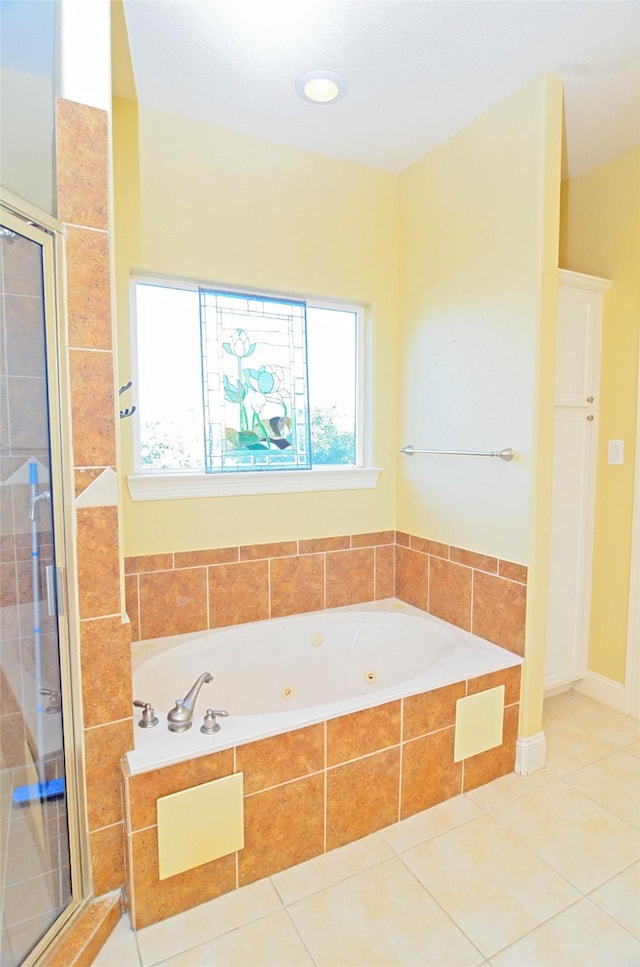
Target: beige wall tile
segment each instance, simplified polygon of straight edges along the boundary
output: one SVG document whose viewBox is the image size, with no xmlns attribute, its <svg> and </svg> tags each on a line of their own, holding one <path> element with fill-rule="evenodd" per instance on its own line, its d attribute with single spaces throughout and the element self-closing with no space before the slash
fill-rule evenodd
<svg viewBox="0 0 640 967">
<path fill-rule="evenodd" d="M 319 771 L 324 768 L 324 724 L 318 724 L 240 746 L 236 749 L 236 770 L 244 773 L 244 785 L 245 795 Z"/>
<path fill-rule="evenodd" d="M 205 629 L 207 625 L 207 575 L 205 567 L 179 570 L 152 572 L 139 575 L 140 633 L 143 639 L 184 633 Z"/>
<path fill-rule="evenodd" d="M 81 658 L 84 725 L 88 728 L 97 725 L 130 717 L 132 712 L 131 654 L 130 625 L 123 624 L 119 616 L 82 621 L 80 626 L 81 638 Z"/>
<path fill-rule="evenodd" d="M 73 431 L 73 457 L 75 466 L 103 467 L 116 465 L 115 427 L 115 398 L 113 380 L 113 359 L 111 353 L 90 350 L 72 349 L 69 353 L 69 361 Z"/>
<path fill-rule="evenodd" d="M 407 742 L 403 746 L 401 818 L 405 818 L 459 794 L 462 790 L 462 764 L 453 762 L 454 741 L 455 729 L 453 727 Z"/>
<path fill-rule="evenodd" d="M 324 775 L 317 774 L 245 798 L 245 848 L 238 854 L 239 874 L 239 885 L 245 885 L 263 877 L 287 868 L 322 853 L 324 848 Z"/>
<path fill-rule="evenodd" d="M 404 706 L 404 719 L 403 738 L 406 740 L 454 725 L 455 721 L 457 700 L 465 695 L 465 683 L 462 682 L 405 698 L 403 702 Z"/>
<path fill-rule="evenodd" d="M 254 560 L 296 555 L 298 552 L 298 546 L 297 541 L 289 541 L 285 542 L 278 542 L 240 546 L 239 550 L 240 554 L 240 560 Z"/>
<path fill-rule="evenodd" d="M 399 599 L 427 611 L 428 597 L 428 563 L 429 559 L 427 555 L 400 545 L 396 546 L 395 566 L 395 594 Z"/>
<path fill-rule="evenodd" d="M 475 552 L 452 546 L 449 555 L 451 561 L 490 573 L 496 574 L 498 570 L 498 562 L 497 558 L 484 555 Z"/>
<path fill-rule="evenodd" d="M 467 683 L 467 694 L 469 695 L 479 691 L 489 689 L 501 684 L 505 684 L 505 706 L 519 702 L 520 695 L 521 667 L 520 665 L 471 679 Z"/>
<path fill-rule="evenodd" d="M 210 627 L 214 628 L 267 619 L 269 615 L 269 561 L 255 561 L 216 565 L 208 568 L 209 619 Z"/>
<path fill-rule="evenodd" d="M 91 618 L 120 613 L 118 534 L 118 513 L 115 507 L 76 508 L 77 532 L 77 574 L 80 614 L 80 618 Z"/>
<path fill-rule="evenodd" d="M 471 604 L 472 572 L 469 568 L 450 562 L 431 557 L 429 568 L 429 611 L 438 617 L 466 630 L 471 630 Z"/>
<path fill-rule="evenodd" d="M 400 742 L 400 702 L 396 701 L 329 720 L 326 724 L 327 734 L 327 765 L 331 766 L 396 745 Z"/>
<path fill-rule="evenodd" d="M 304 554 L 325 552 L 335 550 L 344 550 L 350 548 L 350 540 L 349 536 L 343 536 L 339 537 L 331 537 L 303 540 L 299 541 L 299 554 Z"/>
<path fill-rule="evenodd" d="M 331 552 L 326 555 L 326 607 L 331 608 L 370 601 L 374 599 L 374 548 L 363 548 L 356 550 Z"/>
<path fill-rule="evenodd" d="M 106 112 L 89 106 L 58 98 L 56 110 L 57 198 L 59 219 L 64 222 L 100 229 L 108 229 L 108 158 L 108 116 Z"/>
<path fill-rule="evenodd" d="M 67 291 L 68 338 L 70 347 L 111 351 L 112 345 L 109 248 L 109 238 L 106 232 L 68 226 L 65 230 L 66 239 Z"/>
<path fill-rule="evenodd" d="M 382 599 L 395 596 L 395 547 L 392 543 L 388 545 L 378 545 L 375 549 L 375 580 L 374 595 L 376 600 Z"/>
<path fill-rule="evenodd" d="M 465 792 L 512 772 L 515 766 L 515 753 L 518 727 L 519 705 L 512 705 L 505 708 L 503 722 L 503 740 L 501 745 L 464 760 L 464 774 L 463 787 Z"/>
<path fill-rule="evenodd" d="M 526 613 L 526 587 L 518 583 L 476 571 L 473 580 L 473 619 L 472 632 L 493 642 L 523 657 Z"/>
<path fill-rule="evenodd" d="M 123 823 L 118 824 L 94 831 L 90 835 L 90 841 L 93 888 L 94 895 L 100 896 L 120 888 L 125 882 L 123 834 Z"/>
<path fill-rule="evenodd" d="M 397 747 L 327 770 L 327 850 L 336 848 L 398 821 L 400 764 L 400 751 Z"/>
<path fill-rule="evenodd" d="M 324 554 L 314 554 L 300 557 L 281 558 L 270 561 L 271 617 L 277 617 L 319 610 L 325 608 L 324 581 Z"/>
<path fill-rule="evenodd" d="M 116 824 L 122 820 L 122 811 L 120 781 L 120 762 L 125 752 L 133 748 L 133 731 L 132 718 L 107 724 L 85 731 L 85 761 L 88 819 L 90 831 Z"/>
</svg>

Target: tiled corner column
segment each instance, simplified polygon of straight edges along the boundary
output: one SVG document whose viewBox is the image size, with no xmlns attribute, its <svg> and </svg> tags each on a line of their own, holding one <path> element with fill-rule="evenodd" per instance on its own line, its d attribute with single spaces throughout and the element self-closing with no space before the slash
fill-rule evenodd
<svg viewBox="0 0 640 967">
<path fill-rule="evenodd" d="M 514 770 L 520 689 L 519 666 L 247 744 L 131 777 L 123 764 L 128 832 L 130 913 L 135 927 L 140 928 L 350 842 Z M 236 772 L 244 774 L 245 848 L 164 880 L 158 878 L 156 799 Z M 459 762 L 454 761 L 456 700 L 504 684 L 503 744 Z"/>
<path fill-rule="evenodd" d="M 75 544 L 77 567 L 87 797 L 94 895 L 99 896 L 124 885 L 123 821 L 118 761 L 133 744 L 130 655 L 130 627 L 121 614 L 115 432 L 116 404 L 112 335 L 109 239 L 109 168 L 108 115 L 99 109 L 61 99 L 56 104 L 56 153 L 58 214 L 64 233 L 68 333 L 67 337 L 75 488 Z"/>
</svg>

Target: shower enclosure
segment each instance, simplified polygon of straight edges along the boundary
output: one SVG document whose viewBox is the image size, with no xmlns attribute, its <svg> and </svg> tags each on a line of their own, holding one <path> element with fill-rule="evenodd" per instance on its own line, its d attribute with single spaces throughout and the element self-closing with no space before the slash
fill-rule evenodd
<svg viewBox="0 0 640 967">
<path fill-rule="evenodd" d="M 73 722 L 65 592 L 65 522 L 58 372 L 55 279 L 56 238 L 53 231 L 27 220 L 3 205 L 0 211 L 0 589 L 0 884 L 1 910 L 0 967 L 36 962 L 52 937 L 78 905 L 83 889 L 72 734 Z"/>
</svg>

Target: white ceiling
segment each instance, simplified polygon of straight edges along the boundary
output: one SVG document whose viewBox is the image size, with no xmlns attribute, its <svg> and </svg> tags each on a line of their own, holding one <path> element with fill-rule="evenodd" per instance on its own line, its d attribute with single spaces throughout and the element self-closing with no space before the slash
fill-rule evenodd
<svg viewBox="0 0 640 967">
<path fill-rule="evenodd" d="M 532 78 L 550 71 L 564 82 L 568 174 L 575 175 L 640 143 L 640 3 L 636 0 L 123 0 L 138 103 L 210 122 L 261 138 L 398 173 Z M 301 74 L 318 68 L 339 72 L 348 82 L 348 96 L 333 105 L 313 105 L 296 96 L 294 83 Z M 114 68 L 114 93 L 127 97 L 125 71 Z"/>
</svg>

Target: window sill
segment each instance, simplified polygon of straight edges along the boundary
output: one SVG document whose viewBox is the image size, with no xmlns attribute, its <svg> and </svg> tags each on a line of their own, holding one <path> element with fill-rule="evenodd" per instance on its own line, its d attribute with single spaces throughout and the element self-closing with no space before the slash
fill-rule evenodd
<svg viewBox="0 0 640 967">
<path fill-rule="evenodd" d="M 376 487 L 381 468 L 367 467 L 335 467 L 323 469 L 290 471 L 245 472 L 218 474 L 182 473 L 148 473 L 134 474 L 127 477 L 129 491 L 133 501 L 181 499 L 220 496 L 236 496 L 372 489 Z"/>
</svg>

